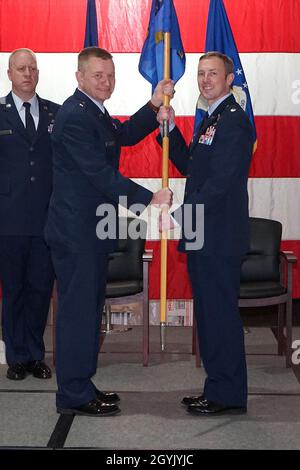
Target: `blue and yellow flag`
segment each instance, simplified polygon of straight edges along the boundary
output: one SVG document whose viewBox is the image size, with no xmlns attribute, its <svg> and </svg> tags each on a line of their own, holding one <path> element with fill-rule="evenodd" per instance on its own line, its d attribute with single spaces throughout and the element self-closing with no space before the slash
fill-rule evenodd
<svg viewBox="0 0 300 470">
<path fill-rule="evenodd" d="M 255 141 L 256 143 L 256 130 L 251 100 L 247 82 L 239 56 L 225 8 L 222 0 L 210 0 L 206 36 L 205 52 L 217 51 L 227 55 L 234 61 L 234 73 L 235 77 L 232 86 L 232 91 L 236 100 L 239 104 L 246 112 L 253 126 Z M 200 123 L 205 112 L 201 107 L 201 102 L 199 107 L 197 107 L 195 119 L 195 128 Z"/>
<path fill-rule="evenodd" d="M 152 4 L 148 29 L 148 33 L 143 47 L 139 63 L 139 70 L 143 77 L 152 84 L 153 91 L 159 81 L 163 79 L 164 61 L 164 32 L 171 32 L 170 55 L 170 77 L 175 82 L 179 80 L 185 71 L 185 56 L 183 47 L 175 8 L 172 0 L 152 0 Z"/>
<path fill-rule="evenodd" d="M 97 18 L 97 14 L 96 9 L 95 0 L 87 0 L 87 6 L 86 23 L 86 27 L 84 43 L 84 47 L 97 46 L 98 46 L 98 37 Z"/>
</svg>

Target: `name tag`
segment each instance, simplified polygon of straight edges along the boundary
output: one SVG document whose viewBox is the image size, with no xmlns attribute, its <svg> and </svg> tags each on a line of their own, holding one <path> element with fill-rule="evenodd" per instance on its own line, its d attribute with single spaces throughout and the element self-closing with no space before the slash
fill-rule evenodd
<svg viewBox="0 0 300 470">
<path fill-rule="evenodd" d="M 114 141 L 109 141 L 105 142 L 105 146 L 108 147 L 116 146 L 115 145 L 116 142 L 113 140 Z"/>
<path fill-rule="evenodd" d="M 6 135 L 10 135 L 14 133 L 13 132 L 11 129 L 6 129 L 8 130 L 0 130 L 0 136 Z"/>
</svg>

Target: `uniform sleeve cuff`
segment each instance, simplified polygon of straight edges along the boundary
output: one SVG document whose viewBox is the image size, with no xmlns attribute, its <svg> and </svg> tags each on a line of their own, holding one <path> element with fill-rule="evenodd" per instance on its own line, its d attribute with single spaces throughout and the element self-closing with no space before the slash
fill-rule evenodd
<svg viewBox="0 0 300 470">
<path fill-rule="evenodd" d="M 159 113 L 158 112 L 160 108 L 154 105 L 150 99 L 147 104 L 155 113 Z"/>
</svg>

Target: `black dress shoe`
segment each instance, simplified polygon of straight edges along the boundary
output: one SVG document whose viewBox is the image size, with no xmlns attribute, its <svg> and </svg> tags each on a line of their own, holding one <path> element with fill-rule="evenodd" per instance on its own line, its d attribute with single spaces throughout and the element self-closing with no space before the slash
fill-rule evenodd
<svg viewBox="0 0 300 470">
<path fill-rule="evenodd" d="M 199 395 L 189 396 L 186 396 L 182 399 L 181 404 L 188 406 L 192 404 L 198 404 L 203 400 L 205 399 L 203 394 Z"/>
<path fill-rule="evenodd" d="M 25 364 L 21 363 L 16 363 L 9 366 L 6 375 L 8 379 L 13 380 L 21 380 L 25 379 L 26 375 L 26 368 Z"/>
<path fill-rule="evenodd" d="M 243 414 L 247 412 L 247 407 L 235 406 L 231 406 L 219 404 L 205 399 L 197 404 L 190 404 L 187 409 L 189 413 L 200 416 L 210 416 L 222 414 Z"/>
<path fill-rule="evenodd" d="M 76 415 L 96 417 L 102 417 L 115 415 L 121 411 L 117 404 L 113 404 L 103 403 L 98 400 L 99 399 L 95 399 L 85 404 L 77 407 L 71 408 L 63 408 L 57 407 L 57 412 L 61 414 L 68 415 Z"/>
<path fill-rule="evenodd" d="M 98 390 L 96 390 L 97 399 L 103 403 L 109 403 L 107 404 L 114 403 L 118 403 L 120 400 L 120 398 L 118 394 L 114 392 L 105 392 Z"/>
<path fill-rule="evenodd" d="M 26 368 L 27 372 L 32 373 L 32 375 L 36 378 L 44 379 L 48 379 L 52 377 L 51 369 L 42 361 L 32 361 L 28 363 L 27 362 Z"/>
</svg>

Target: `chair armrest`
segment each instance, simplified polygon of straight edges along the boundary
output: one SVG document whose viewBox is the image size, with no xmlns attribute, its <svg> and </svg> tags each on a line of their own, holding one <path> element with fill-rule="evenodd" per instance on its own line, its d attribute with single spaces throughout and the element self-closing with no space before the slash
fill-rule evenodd
<svg viewBox="0 0 300 470">
<path fill-rule="evenodd" d="M 143 262 L 151 262 L 153 258 L 153 251 L 152 249 L 148 249 L 143 253 L 142 260 L 143 258 Z"/>
<path fill-rule="evenodd" d="M 291 251 L 281 251 L 280 253 L 280 257 L 289 263 L 296 263 L 298 260 L 297 256 Z"/>
<path fill-rule="evenodd" d="M 292 265 L 296 263 L 298 259 L 296 255 L 291 251 L 281 251 L 279 252 L 280 260 L 280 280 L 285 287 L 287 288 L 287 291 L 292 297 L 293 269 Z"/>
</svg>

